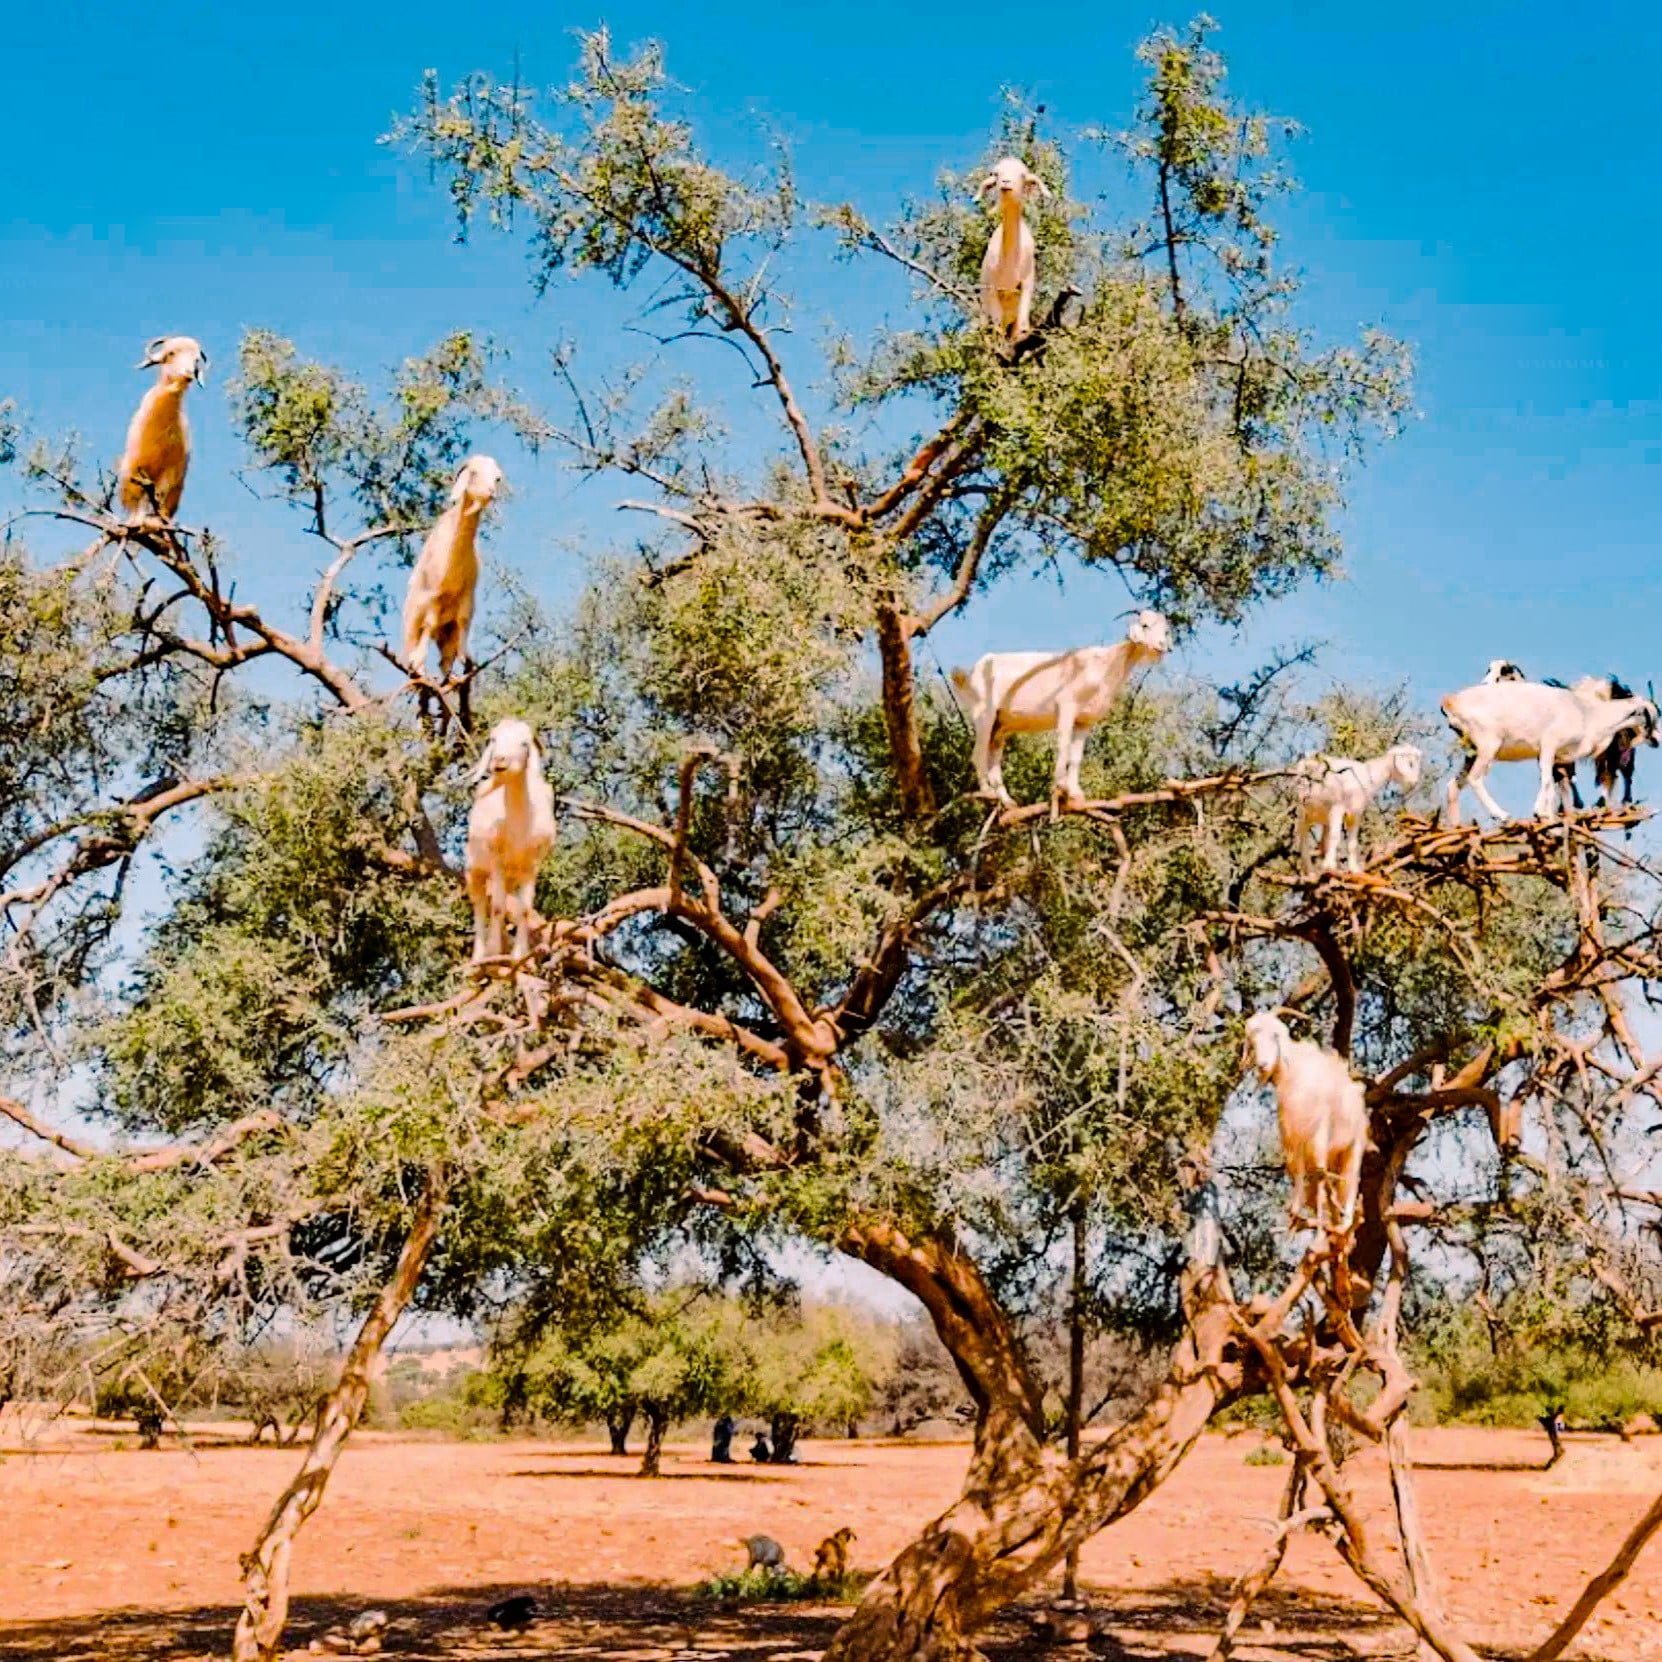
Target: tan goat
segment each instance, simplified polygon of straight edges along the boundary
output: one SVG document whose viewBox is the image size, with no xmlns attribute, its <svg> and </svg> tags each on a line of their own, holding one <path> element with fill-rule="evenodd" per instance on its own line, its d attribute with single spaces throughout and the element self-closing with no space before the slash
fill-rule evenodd
<svg viewBox="0 0 1662 1662">
<path fill-rule="evenodd" d="M 181 500 L 189 458 L 189 430 L 182 404 L 190 383 L 203 384 L 209 358 L 196 339 L 174 335 L 152 339 L 138 368 L 158 367 L 157 381 L 144 395 L 131 421 L 117 469 L 119 500 L 134 522 L 154 517 L 169 521 L 175 518 Z"/>
<path fill-rule="evenodd" d="M 448 505 L 430 529 L 411 574 L 403 614 L 403 663 L 418 675 L 425 675 L 428 648 L 437 645 L 442 680 L 449 682 L 454 664 L 467 660 L 468 636 L 474 611 L 479 569 L 476 534 L 482 513 L 504 483 L 499 463 L 487 455 L 475 455 L 465 460 L 452 485 Z M 469 717 L 469 688 L 464 682 L 460 700 L 464 727 Z M 425 712 L 428 697 L 424 688 L 420 704 Z"/>
<path fill-rule="evenodd" d="M 995 197 L 1001 220 L 985 251 L 980 278 L 980 299 L 983 315 L 1006 339 L 1019 340 L 1030 332 L 1032 307 L 1036 281 L 1036 243 L 1023 215 L 1023 202 L 1035 196 L 1046 198 L 1051 194 L 1041 179 L 1016 157 L 1001 158 L 977 189 L 982 201 Z"/>
<path fill-rule="evenodd" d="M 1348 1233 L 1354 1221 L 1362 1160 L 1367 1145 L 1368 1119 L 1363 1089 L 1338 1053 L 1307 1041 L 1293 1039 L 1283 1022 L 1271 1011 L 1261 1011 L 1248 1018 L 1243 1065 L 1249 1075 L 1254 1072 L 1275 1086 L 1284 1163 L 1291 1181 L 1290 1218 L 1295 1228 L 1309 1224 Z M 1329 1198 L 1336 1191 L 1338 1220 L 1333 1221 Z"/>
</svg>

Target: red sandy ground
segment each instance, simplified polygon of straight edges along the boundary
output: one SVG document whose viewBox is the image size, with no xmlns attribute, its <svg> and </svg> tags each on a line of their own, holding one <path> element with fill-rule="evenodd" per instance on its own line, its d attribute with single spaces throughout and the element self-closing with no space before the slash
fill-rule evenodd
<svg viewBox="0 0 1662 1662">
<path fill-rule="evenodd" d="M 738 1536 L 773 1534 L 804 1569 L 819 1538 L 845 1522 L 856 1530 L 855 1564 L 877 1568 L 956 1493 L 965 1446 L 809 1442 L 799 1469 L 709 1466 L 693 1447 L 672 1447 L 662 1480 L 650 1483 L 592 1447 L 526 1442 L 450 1444 L 365 1436 L 349 1451 L 295 1555 L 294 1655 L 330 1624 L 374 1604 L 393 1617 L 385 1656 L 430 1659 L 594 1657 L 597 1662 L 810 1662 L 828 1642 L 838 1611 L 797 1607 L 723 1609 L 684 1598 L 692 1583 L 742 1562 Z M 51 1431 L 28 1451 L 0 1453 L 0 1656 L 71 1662 L 110 1658 L 177 1662 L 225 1655 L 238 1590 L 236 1561 L 298 1454 L 219 1445 L 148 1453 L 115 1449 L 109 1433 Z M 1504 1656 L 1521 1655 L 1547 1632 L 1662 1484 L 1662 1439 L 1575 1438 L 1555 1471 L 1535 1471 L 1546 1449 L 1539 1434 L 1445 1430 L 1414 1433 L 1422 1511 L 1453 1615 L 1470 1638 Z M 1287 1468 L 1244 1464 L 1257 1438 L 1208 1436 L 1150 1502 L 1084 1548 L 1083 1576 L 1110 1629 L 1097 1656 L 1161 1658 L 1205 1655 L 1236 1576 L 1259 1555 Z M 1259 1662 L 1412 1655 L 1406 1630 L 1381 1614 L 1321 1537 L 1295 1539 L 1279 1582 L 1258 1608 L 1238 1657 Z M 1662 1656 L 1662 1542 L 1655 1543 L 1571 1654 L 1614 1662 Z M 521 1589 L 552 1597 L 553 1616 L 522 1636 L 501 1636 L 479 1619 L 490 1600 Z M 1371 1518 L 1385 1531 L 1387 1498 L 1381 1459 L 1369 1450 L 1351 1468 Z M 987 1638 L 995 1660 L 1034 1654 L 1020 1616 Z"/>
</svg>

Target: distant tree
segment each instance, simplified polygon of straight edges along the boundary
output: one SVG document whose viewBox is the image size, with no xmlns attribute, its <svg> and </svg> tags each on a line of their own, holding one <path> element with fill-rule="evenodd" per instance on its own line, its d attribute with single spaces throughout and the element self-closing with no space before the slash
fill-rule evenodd
<svg viewBox="0 0 1662 1662">
<path fill-rule="evenodd" d="M 929 1322 L 915 1318 L 900 1325 L 895 1340 L 894 1363 L 876 1394 L 875 1409 L 890 1436 L 901 1437 L 928 1421 L 951 1421 L 967 1427 L 974 1419 L 974 1402 L 945 1345 Z"/>
<path fill-rule="evenodd" d="M 639 1471 L 646 1478 L 659 1475 L 664 1436 L 672 1425 L 693 1416 L 717 1411 L 734 1389 L 731 1371 L 733 1354 L 724 1313 L 683 1290 L 644 1300 L 642 1307 L 577 1331 L 550 1334 L 534 1345 L 513 1368 L 516 1391 L 531 1409 L 551 1419 L 580 1424 L 598 1421 L 607 1424 L 614 1453 L 625 1453 L 624 1438 L 637 1416 L 646 1426 L 646 1442 Z"/>
<path fill-rule="evenodd" d="M 893 1347 L 878 1324 L 837 1307 L 811 1306 L 801 1311 L 769 1312 L 750 1316 L 737 1331 L 734 1364 L 739 1376 L 739 1399 L 745 1410 L 767 1418 L 772 1463 L 791 1463 L 798 1437 L 811 1427 L 843 1429 L 867 1415 L 893 1365 Z"/>
</svg>

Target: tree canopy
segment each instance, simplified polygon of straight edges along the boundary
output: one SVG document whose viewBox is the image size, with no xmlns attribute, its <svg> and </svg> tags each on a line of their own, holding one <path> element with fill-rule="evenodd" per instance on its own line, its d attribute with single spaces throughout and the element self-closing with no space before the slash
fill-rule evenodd
<svg viewBox="0 0 1662 1662">
<path fill-rule="evenodd" d="M 1309 877 L 1289 858 L 1287 766 L 1311 747 L 1361 754 L 1427 732 L 1411 701 L 1361 687 L 1313 700 L 1286 663 L 1223 687 L 1152 676 L 1091 739 L 1081 804 L 1049 805 L 1044 745 L 1012 747 L 1013 809 L 976 799 L 960 716 L 917 670 L 916 643 L 1026 570 L 1108 568 L 1183 628 L 1241 615 L 1336 569 L 1348 470 L 1408 413 L 1407 352 L 1383 332 L 1335 345 L 1308 332 L 1272 230 L 1287 128 L 1236 103 L 1203 25 L 1150 38 L 1146 95 L 1127 134 L 1064 133 L 1015 100 L 987 144 L 887 222 L 803 197 L 788 161 L 728 172 L 709 159 L 657 47 L 619 55 L 604 31 L 584 36 L 571 83 L 544 96 L 476 74 L 450 94 L 432 77 L 396 135 L 449 187 L 461 221 L 527 240 L 535 283 L 611 284 L 658 336 L 650 361 L 596 385 L 562 343 L 559 406 L 535 408 L 478 339 L 461 332 L 373 382 L 258 329 L 243 339 L 231 405 L 269 512 L 317 562 L 308 596 L 248 599 L 233 546 L 188 521 L 120 519 L 105 475 L 65 445 L 18 435 L 16 535 L 0 555 L 0 1019 L 7 1115 L 40 1149 L 0 1165 L 0 1270 L 52 1331 L 70 1331 L 135 1380 L 164 1328 L 234 1344 L 278 1317 L 351 1310 L 364 1322 L 302 1466 L 249 1556 L 239 1660 L 277 1654 L 290 1547 L 363 1403 L 375 1354 L 404 1311 L 592 1313 L 593 1354 L 565 1349 L 544 1372 L 597 1413 L 614 1377 L 670 1418 L 713 1378 L 695 1332 L 611 1311 L 646 1275 L 691 1260 L 713 1285 L 774 1285 L 783 1244 L 859 1258 L 921 1301 L 975 1405 L 966 1493 L 877 1579 L 833 1648 L 844 1658 L 956 1654 L 992 1615 L 1160 1483 L 1218 1409 L 1251 1392 L 1272 1394 L 1357 1572 L 1447 1657 L 1471 1654 L 1373 1547 L 1325 1438 L 1330 1425 L 1388 1440 L 1411 1387 L 1396 1340 L 1410 1280 L 1409 1231 L 1465 1276 L 1529 1283 L 1551 1237 L 1561 1275 L 1648 1335 L 1656 1320 L 1627 1210 L 1657 1199 L 1611 1173 L 1643 1143 L 1655 1086 L 1627 1007 L 1656 980 L 1654 874 L 1608 839 L 1632 813 L 1486 832 L 1374 816 L 1368 873 Z M 542 929 L 525 961 L 468 967 L 460 869 L 476 733 L 417 719 L 411 669 L 386 662 L 386 603 L 462 456 L 487 444 L 613 483 L 643 531 L 587 558 L 581 594 L 553 616 L 493 566 L 473 701 L 480 730 L 509 715 L 533 724 L 563 820 L 536 890 Z M 1238 1093 L 1242 1017 L 1273 1004 L 1346 1055 L 1365 1081 L 1372 1128 L 1361 1221 L 1341 1252 L 1298 1254 L 1280 1223 L 1266 1112 Z M 1031 1337 L 1056 1312 L 1077 1227 L 1093 1325 L 1165 1345 L 1170 1368 L 1103 1439 L 1064 1454 Z M 1007 151 L 1043 177 L 1035 334 L 1003 343 L 979 321 L 973 287 L 989 226 L 967 187 Z M 833 341 L 802 379 L 781 275 L 784 252 L 861 260 L 907 291 L 906 325 Z M 1074 185 L 1101 146 L 1130 166 L 1149 207 L 1131 224 Z M 759 399 L 779 437 L 772 451 L 724 433 L 725 405 Z M 849 1369 L 825 1352 L 825 1401 L 851 1402 Z"/>
</svg>

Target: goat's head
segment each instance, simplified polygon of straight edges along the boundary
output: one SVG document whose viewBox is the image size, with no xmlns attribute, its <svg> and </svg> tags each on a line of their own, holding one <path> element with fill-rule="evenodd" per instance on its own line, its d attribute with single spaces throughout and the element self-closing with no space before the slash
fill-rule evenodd
<svg viewBox="0 0 1662 1662">
<path fill-rule="evenodd" d="M 1387 753 L 1391 776 L 1407 790 L 1418 784 L 1421 776 L 1423 757 L 1421 750 L 1417 746 L 1405 744 L 1391 746 Z"/>
<path fill-rule="evenodd" d="M 481 506 L 492 501 L 504 482 L 502 470 L 494 458 L 486 455 L 473 455 L 464 462 L 456 475 L 451 488 L 449 499 L 452 505 L 475 503 Z"/>
<path fill-rule="evenodd" d="M 506 718 L 496 724 L 488 738 L 485 749 L 469 777 L 475 784 L 489 776 L 495 777 L 536 771 L 540 763 L 540 755 L 533 730 L 529 724 L 517 718 Z"/>
<path fill-rule="evenodd" d="M 152 339 L 147 345 L 144 356 L 137 368 L 161 367 L 168 377 L 184 381 L 194 379 L 198 385 L 203 385 L 209 362 L 206 352 L 195 338 L 179 336 L 165 336 Z"/>
<path fill-rule="evenodd" d="M 1049 187 L 1018 158 L 1006 155 L 996 163 L 991 171 L 980 183 L 977 194 L 984 201 L 994 197 L 1002 198 L 1011 194 L 1024 201 L 1036 197 L 1049 199 Z"/>
<path fill-rule="evenodd" d="M 1493 684 L 1505 681 L 1521 681 L 1526 679 L 1523 669 L 1513 661 L 1497 659 L 1491 661 L 1483 678 L 1483 684 Z"/>
<path fill-rule="evenodd" d="M 1271 1011 L 1260 1011 L 1249 1017 L 1245 1025 L 1245 1042 L 1242 1061 L 1243 1068 L 1249 1073 L 1254 1072 L 1266 1080 L 1272 1075 L 1279 1061 L 1282 1047 L 1289 1037 L 1288 1030 L 1279 1018 Z"/>
<path fill-rule="evenodd" d="M 1634 740 L 1654 748 L 1659 746 L 1658 723 L 1658 709 L 1653 699 L 1648 698 L 1639 702 L 1639 715 L 1643 728 L 1634 731 Z"/>
<path fill-rule="evenodd" d="M 1126 634 L 1129 641 L 1152 652 L 1163 654 L 1170 649 L 1171 641 L 1170 624 L 1163 614 L 1149 609 L 1137 613 Z"/>
</svg>

